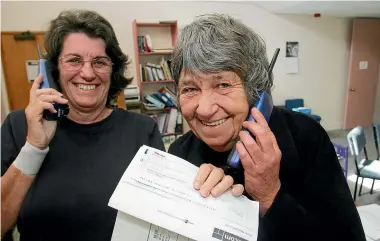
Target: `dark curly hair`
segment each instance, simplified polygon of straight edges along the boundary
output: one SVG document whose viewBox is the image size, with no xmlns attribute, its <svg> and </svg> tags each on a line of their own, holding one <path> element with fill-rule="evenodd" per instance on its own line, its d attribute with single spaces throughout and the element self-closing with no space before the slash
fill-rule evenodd
<svg viewBox="0 0 380 241">
<path fill-rule="evenodd" d="M 69 33 L 80 32 L 85 33 L 87 36 L 101 38 L 106 42 L 106 53 L 111 59 L 113 63 L 113 67 L 111 77 L 111 81 L 107 99 L 106 106 L 110 106 L 112 100 L 116 99 L 118 94 L 129 84 L 130 84 L 133 78 L 126 78 L 124 74 L 129 63 L 128 56 L 123 53 L 119 46 L 119 44 L 112 26 L 107 20 L 97 13 L 93 11 L 83 10 L 68 10 L 60 13 L 59 16 L 50 22 L 50 26 L 45 36 L 45 47 L 47 54 L 46 58 L 52 63 L 52 75 L 59 87 L 59 81 L 58 58 L 62 50 L 64 39 Z"/>
</svg>

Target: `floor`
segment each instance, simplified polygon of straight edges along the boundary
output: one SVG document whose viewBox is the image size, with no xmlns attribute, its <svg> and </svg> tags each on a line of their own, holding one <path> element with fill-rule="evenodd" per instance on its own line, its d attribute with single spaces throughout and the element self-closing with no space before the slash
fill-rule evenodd
<svg viewBox="0 0 380 241">
<path fill-rule="evenodd" d="M 370 191 L 372 183 L 372 179 L 364 179 L 362 191 L 362 194 L 359 198 L 357 195 L 356 201 L 361 205 L 365 205 L 373 203 L 380 204 L 380 180 L 376 181 L 375 182 L 374 190 L 373 194 L 370 194 Z M 348 146 L 347 135 L 349 132 L 349 130 L 339 130 L 335 131 L 328 131 L 328 133 L 332 142 L 335 143 L 346 146 Z M 356 178 L 355 171 L 355 165 L 353 157 L 349 154 L 348 169 L 348 184 L 350 188 L 352 195 L 354 192 Z M 367 145 L 366 145 L 369 158 L 376 158 L 376 149 L 374 144 L 372 128 L 366 128 L 365 130 L 367 142 Z M 359 178 L 357 194 L 359 191 L 360 184 L 361 182 L 361 178 Z"/>
</svg>

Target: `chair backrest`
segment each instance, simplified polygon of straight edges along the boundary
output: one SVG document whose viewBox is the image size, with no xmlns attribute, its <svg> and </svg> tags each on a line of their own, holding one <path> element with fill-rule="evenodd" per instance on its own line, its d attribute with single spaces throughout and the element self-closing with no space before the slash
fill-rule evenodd
<svg viewBox="0 0 380 241">
<path fill-rule="evenodd" d="M 291 110 L 294 108 L 304 107 L 304 100 L 302 99 L 287 99 L 289 100 L 285 100 L 285 105 L 286 109 Z"/>
<path fill-rule="evenodd" d="M 354 159 L 357 170 L 359 173 L 358 163 L 358 159 L 361 152 L 364 151 L 365 158 L 368 159 L 368 157 L 366 149 L 366 140 L 364 131 L 363 127 L 359 126 L 357 126 L 348 133 L 347 137 L 351 154 L 352 155 L 354 156 Z"/>
<path fill-rule="evenodd" d="M 373 124 L 373 132 L 375 145 L 377 153 L 377 158 L 375 159 L 379 160 L 380 158 L 379 144 L 380 142 L 380 123 L 376 124 Z"/>
</svg>

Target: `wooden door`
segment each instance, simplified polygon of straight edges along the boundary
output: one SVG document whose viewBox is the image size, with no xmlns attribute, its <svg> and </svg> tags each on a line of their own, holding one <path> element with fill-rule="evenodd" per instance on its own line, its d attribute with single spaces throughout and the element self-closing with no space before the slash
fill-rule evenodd
<svg viewBox="0 0 380 241">
<path fill-rule="evenodd" d="M 2 32 L 1 37 L 1 45 L 3 69 L 5 78 L 10 110 L 26 108 L 29 101 L 29 91 L 31 87 L 31 82 L 30 84 L 27 77 L 26 64 L 26 60 L 38 60 L 37 45 L 38 43 L 43 50 L 44 42 L 44 32 L 30 32 L 35 36 L 35 40 L 14 40 L 14 34 L 22 34 L 22 32 Z"/>
<path fill-rule="evenodd" d="M 379 73 L 380 57 L 380 19 L 355 19 L 353 23 L 349 69 L 347 91 L 346 108 L 344 126 L 345 129 L 350 129 L 359 125 L 365 127 L 372 125 L 373 120 L 375 104 L 377 85 Z"/>
</svg>

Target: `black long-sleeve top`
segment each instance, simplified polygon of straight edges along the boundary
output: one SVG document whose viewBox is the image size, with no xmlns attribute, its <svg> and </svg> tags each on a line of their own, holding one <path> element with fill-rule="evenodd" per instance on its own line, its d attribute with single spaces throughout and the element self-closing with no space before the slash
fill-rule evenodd
<svg viewBox="0 0 380 241">
<path fill-rule="evenodd" d="M 320 124 L 303 114 L 274 107 L 269 125 L 275 136 L 282 153 L 280 168 L 280 174 L 281 188 L 272 205 L 265 215 L 260 218 L 258 240 L 263 241 L 275 240 L 310 241 L 334 240 L 345 241 L 351 240 L 360 241 L 366 240 L 358 212 L 352 198 L 346 181 L 333 146 L 327 134 Z M 170 145 L 169 153 L 176 155 L 198 166 L 204 163 L 210 163 L 219 167 L 225 166 L 229 152 L 221 153 L 213 150 L 190 131 Z"/>
<path fill-rule="evenodd" d="M 107 118 L 92 124 L 85 124 L 77 123 L 67 118 L 58 122 L 56 133 L 49 145 L 49 151 L 40 169 L 28 191 L 22 203 L 17 220 L 17 228 L 20 233 L 20 241 L 107 241 L 111 240 L 117 214 L 117 210 L 108 206 L 108 202 L 120 179 L 136 153 L 142 145 L 147 145 L 161 150 L 165 150 L 157 123 L 150 117 L 116 108 L 112 112 Z M 1 175 L 2 177 L 18 155 L 26 140 L 27 130 L 27 123 L 24 110 L 16 110 L 9 114 L 1 127 Z M 130 240 L 127 236 L 125 240 Z"/>
</svg>

